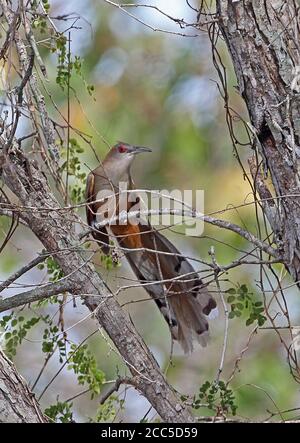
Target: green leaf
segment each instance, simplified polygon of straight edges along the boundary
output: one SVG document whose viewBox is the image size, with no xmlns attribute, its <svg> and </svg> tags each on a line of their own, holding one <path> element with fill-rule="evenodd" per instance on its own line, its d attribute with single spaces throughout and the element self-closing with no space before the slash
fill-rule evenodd
<svg viewBox="0 0 300 443">
<path fill-rule="evenodd" d="M 248 291 L 248 289 L 246 285 L 244 284 L 239 288 L 239 292 L 242 294 L 246 294 Z"/>
<path fill-rule="evenodd" d="M 227 298 L 227 302 L 230 304 L 234 302 L 236 298 L 236 297 L 232 295 Z"/>
<path fill-rule="evenodd" d="M 260 327 L 263 326 L 263 325 L 266 321 L 267 320 L 266 317 L 262 316 L 261 315 L 258 319 L 258 324 Z"/>
</svg>

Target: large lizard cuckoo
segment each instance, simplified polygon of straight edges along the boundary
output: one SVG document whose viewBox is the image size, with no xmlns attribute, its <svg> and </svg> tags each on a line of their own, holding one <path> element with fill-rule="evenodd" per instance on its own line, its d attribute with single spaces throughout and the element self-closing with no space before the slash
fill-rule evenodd
<svg viewBox="0 0 300 443">
<path fill-rule="evenodd" d="M 115 238 L 123 251 L 134 273 L 149 295 L 153 298 L 169 326 L 173 339 L 178 340 L 185 352 L 192 352 L 194 339 L 206 347 L 208 336 L 208 323 L 206 316 L 216 307 L 216 303 L 190 263 L 176 248 L 171 242 L 145 220 L 131 223 L 130 217 L 125 221 L 117 218 L 122 213 L 120 209 L 121 196 L 120 183 L 126 183 L 128 189 L 134 189 L 130 172 L 130 168 L 136 154 L 152 150 L 120 142 L 110 149 L 103 162 L 88 175 L 86 195 L 87 203 L 86 207 L 88 224 L 93 228 L 92 234 L 104 253 L 108 255 L 110 248 L 109 237 Z M 133 198 L 126 198 L 125 215 L 133 206 L 138 204 L 139 198 L 136 193 Z M 114 215 L 114 223 L 110 224 L 109 219 Z M 106 217 L 108 224 L 102 223 Z M 114 207 L 112 212 L 112 201 Z"/>
</svg>

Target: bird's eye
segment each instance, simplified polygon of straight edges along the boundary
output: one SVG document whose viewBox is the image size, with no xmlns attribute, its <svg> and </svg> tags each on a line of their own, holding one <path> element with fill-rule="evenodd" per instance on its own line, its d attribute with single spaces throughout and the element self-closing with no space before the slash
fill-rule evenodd
<svg viewBox="0 0 300 443">
<path fill-rule="evenodd" d="M 123 145 L 120 145 L 118 148 L 119 153 L 123 153 L 127 152 L 127 148 Z"/>
</svg>

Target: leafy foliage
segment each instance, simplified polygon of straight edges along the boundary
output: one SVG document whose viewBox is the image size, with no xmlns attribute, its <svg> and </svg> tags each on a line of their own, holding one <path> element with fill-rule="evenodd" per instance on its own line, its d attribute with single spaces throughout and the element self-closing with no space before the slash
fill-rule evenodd
<svg viewBox="0 0 300 443">
<path fill-rule="evenodd" d="M 57 43 L 52 48 L 52 52 L 56 52 L 58 60 L 57 65 L 57 71 L 56 82 L 60 87 L 63 91 L 65 88 L 69 88 L 75 93 L 74 89 L 70 87 L 70 82 L 72 74 L 75 73 L 80 77 L 84 85 L 86 90 L 90 96 L 93 96 L 94 90 L 95 90 L 94 85 L 87 83 L 84 77 L 83 72 L 83 61 L 81 57 L 76 55 L 72 59 L 72 54 L 69 53 L 67 46 L 68 42 L 68 38 L 62 33 L 57 33 L 55 42 Z"/>
<path fill-rule="evenodd" d="M 36 13 L 37 14 L 33 14 L 32 27 L 34 29 L 39 30 L 42 34 L 47 32 L 47 22 L 45 17 L 40 14 Z M 44 8 L 46 14 L 50 11 L 50 3 L 46 0 L 42 0 L 43 10 Z M 36 0 L 31 0 L 31 7 L 33 11 L 37 11 L 40 2 Z"/>
<path fill-rule="evenodd" d="M 58 402 L 54 405 L 52 405 L 45 409 L 44 413 L 52 420 L 56 422 L 67 423 L 74 422 L 72 408 L 73 404 L 72 403 L 56 401 Z"/>
<path fill-rule="evenodd" d="M 8 357 L 12 359 L 16 354 L 17 347 L 21 344 L 24 339 L 29 331 L 41 320 L 37 317 L 31 317 L 27 322 L 23 316 L 17 316 L 13 311 L 11 314 L 3 316 L 3 317 L 0 321 L 0 326 L 4 331 L 3 337 L 4 339 L 4 350 Z"/>
<path fill-rule="evenodd" d="M 67 58 L 67 44 L 68 38 L 63 34 L 57 34 L 56 41 L 56 47 L 53 47 L 52 51 L 57 53 L 58 60 L 57 69 L 56 83 L 64 90 L 64 89 L 68 84 L 70 76 L 70 72 L 69 65 Z"/>
<path fill-rule="evenodd" d="M 74 182 L 70 188 L 70 196 L 72 203 L 77 204 L 81 203 L 84 199 L 85 188 L 86 184 L 86 173 L 81 171 L 82 165 L 82 161 L 78 155 L 84 152 L 83 148 L 79 145 L 78 141 L 74 138 L 70 138 L 69 143 L 68 161 L 66 160 L 63 163 L 60 168 L 60 172 L 66 171 L 70 177 L 74 177 Z M 61 148 L 61 156 L 66 159 L 67 153 L 67 148 Z"/>
<path fill-rule="evenodd" d="M 246 317 L 246 326 L 252 325 L 256 320 L 259 326 L 261 326 L 266 322 L 266 317 L 262 314 L 265 310 L 261 301 L 256 301 L 254 294 L 249 292 L 247 287 L 244 283 L 242 286 L 238 285 L 237 288 L 231 288 L 226 291 L 228 295 L 227 300 L 231 307 L 231 311 L 228 318 L 241 317 L 243 313 Z"/>
<path fill-rule="evenodd" d="M 83 345 L 79 347 L 73 344 L 70 352 L 68 369 L 73 370 L 77 377 L 79 385 L 87 384 L 91 392 L 91 398 L 94 398 L 94 396 L 99 394 L 104 381 L 105 381 L 105 374 L 97 367 L 97 363 L 95 358 L 93 354 L 88 350 L 88 345 Z"/>
<path fill-rule="evenodd" d="M 55 282 L 61 279 L 64 275 L 64 274 L 56 260 L 51 256 L 46 259 L 44 263 L 39 264 L 38 267 L 41 270 L 45 268 L 46 267 L 47 268 L 47 272 L 49 276 L 49 281 Z"/>
<path fill-rule="evenodd" d="M 222 415 L 227 414 L 229 411 L 233 416 L 236 415 L 237 407 L 233 393 L 227 386 L 223 381 L 213 382 L 206 381 L 200 388 L 198 396 L 194 396 L 193 403 L 193 409 L 199 409 L 204 403 L 207 408 L 217 412 L 218 414 L 222 413 Z"/>
<path fill-rule="evenodd" d="M 123 410 L 124 408 L 124 401 L 123 399 L 119 400 L 117 396 L 111 395 L 105 402 L 105 403 L 98 406 L 95 417 L 90 420 L 92 422 L 100 423 L 107 422 L 113 422 L 116 417 L 118 410 Z"/>
<path fill-rule="evenodd" d="M 48 324 L 48 327 L 44 329 L 43 335 L 42 348 L 42 352 L 45 353 L 48 357 L 54 352 L 56 347 L 58 349 L 59 361 L 61 364 L 66 356 L 66 341 L 62 338 L 60 333 L 59 335 L 59 330 L 58 326 L 54 324 L 49 315 L 47 315 L 42 317 L 43 321 Z"/>
</svg>

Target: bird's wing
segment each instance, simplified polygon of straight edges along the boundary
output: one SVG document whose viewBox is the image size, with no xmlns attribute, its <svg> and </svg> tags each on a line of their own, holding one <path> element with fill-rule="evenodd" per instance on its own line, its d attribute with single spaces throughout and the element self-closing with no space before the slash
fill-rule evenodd
<svg viewBox="0 0 300 443">
<path fill-rule="evenodd" d="M 86 197 L 86 203 L 87 201 L 86 210 L 86 215 L 89 226 L 93 228 L 92 234 L 95 240 L 98 242 L 100 247 L 105 254 L 108 254 L 109 250 L 109 238 L 106 227 L 104 226 L 100 229 L 95 230 L 94 225 L 96 221 L 97 205 L 92 203 L 88 204 L 96 199 L 95 188 L 95 178 L 92 172 L 87 176 Z"/>
</svg>

